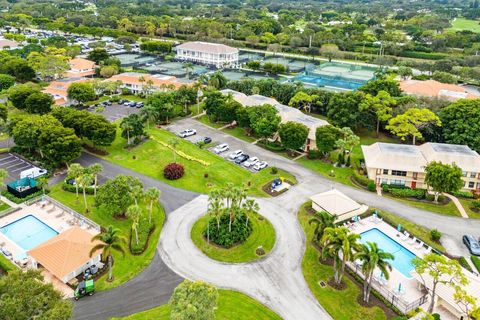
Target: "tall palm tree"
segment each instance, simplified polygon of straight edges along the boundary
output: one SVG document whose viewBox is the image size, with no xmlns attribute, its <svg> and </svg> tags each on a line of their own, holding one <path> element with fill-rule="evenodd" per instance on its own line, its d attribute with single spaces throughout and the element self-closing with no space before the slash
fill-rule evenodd
<svg viewBox="0 0 480 320">
<path fill-rule="evenodd" d="M 151 105 L 147 104 L 141 109 L 140 114 L 143 117 L 147 124 L 147 128 L 149 131 L 150 127 L 150 122 L 155 122 L 157 118 L 158 120 L 159 114 L 158 109 Z"/>
<path fill-rule="evenodd" d="M 95 163 L 87 168 L 91 175 L 92 174 L 94 177 L 94 196 L 96 196 L 97 189 L 98 185 L 98 174 L 103 170 L 103 166 L 99 163 Z"/>
<path fill-rule="evenodd" d="M 217 230 L 221 229 L 220 228 L 220 220 L 223 213 L 222 199 L 222 195 L 220 190 L 212 190 L 209 195 L 208 206 L 208 211 L 215 217 L 217 224 Z"/>
<path fill-rule="evenodd" d="M 86 195 L 86 188 L 91 184 L 93 177 L 93 175 L 89 173 L 89 172 L 85 170 L 83 174 L 78 178 L 78 182 L 77 184 L 82 187 L 83 197 L 84 198 L 85 212 L 88 212 L 89 211 L 88 206 Z"/>
<path fill-rule="evenodd" d="M 124 119 L 121 123 L 120 126 L 122 130 L 126 132 L 127 138 L 127 145 L 130 145 L 130 133 L 133 129 L 133 127 L 130 121 Z"/>
<path fill-rule="evenodd" d="M 350 233 L 349 229 L 345 227 L 337 227 L 333 228 L 327 228 L 324 230 L 324 234 L 321 240 L 322 250 L 322 257 L 328 256 L 333 259 L 334 277 L 335 284 L 340 284 L 344 273 L 346 262 L 351 260 L 355 251 L 358 251 L 360 246 L 357 241 L 360 237 L 360 235 L 354 233 Z"/>
<path fill-rule="evenodd" d="M 144 197 L 144 192 L 142 187 L 140 186 L 133 186 L 130 191 L 132 196 L 133 196 L 134 200 L 136 206 L 138 206 L 139 201 Z"/>
<path fill-rule="evenodd" d="M 159 200 L 158 199 L 160 198 L 161 192 L 160 190 L 154 187 L 151 187 L 146 190 L 144 194 L 148 202 L 149 200 L 149 224 L 151 224 L 152 217 L 153 207 L 154 202 Z"/>
<path fill-rule="evenodd" d="M 168 143 L 172 148 L 174 161 L 172 162 L 176 163 L 176 147 L 178 146 L 179 142 L 177 138 L 173 138 L 169 140 Z"/>
<path fill-rule="evenodd" d="M 390 264 L 387 260 L 392 260 L 395 258 L 393 254 L 386 252 L 378 247 L 376 243 L 368 242 L 366 244 L 362 244 L 360 250 L 353 257 L 354 260 L 360 260 L 362 263 L 362 271 L 365 277 L 363 289 L 363 298 L 368 304 L 371 290 L 374 271 L 377 267 L 381 271 L 386 279 L 389 279 L 389 272 L 392 268 Z"/>
<path fill-rule="evenodd" d="M 109 271 L 108 281 L 111 281 L 113 277 L 112 272 L 112 252 L 115 251 L 120 252 L 124 257 L 125 251 L 126 239 L 120 235 L 120 230 L 109 226 L 105 231 L 94 236 L 91 241 L 102 241 L 92 248 L 90 252 L 91 257 L 97 250 L 102 250 L 102 257 L 107 260 Z"/>
<path fill-rule="evenodd" d="M 251 214 L 256 213 L 260 210 L 260 208 L 258 204 L 255 200 L 251 199 L 248 199 L 243 206 L 246 217 L 247 217 L 245 226 L 248 226 L 249 219 Z"/>
<path fill-rule="evenodd" d="M 133 205 L 129 207 L 128 207 L 126 212 L 126 216 L 130 218 L 132 221 L 132 230 L 134 231 L 136 243 L 138 245 L 139 240 L 138 233 L 138 229 L 140 218 L 142 214 L 142 212 L 141 208 L 137 205 Z"/>
<path fill-rule="evenodd" d="M 332 228 L 335 226 L 334 222 L 335 218 L 331 215 L 324 211 L 320 211 L 322 212 L 316 212 L 314 216 L 314 217 L 309 220 L 309 225 L 315 224 L 315 228 L 313 237 L 312 241 L 317 242 L 315 243 L 320 243 L 324 233 L 325 228 Z"/>
<path fill-rule="evenodd" d="M 79 186 L 77 182 L 78 178 L 82 175 L 85 169 L 79 164 L 77 163 L 72 163 L 68 169 L 68 177 L 73 178 L 75 182 L 76 194 L 76 201 L 78 204 L 79 194 L 79 190 L 78 188 Z"/>
<path fill-rule="evenodd" d="M 40 176 L 42 177 L 36 178 L 37 186 L 39 188 L 43 191 L 43 195 L 45 195 L 45 189 L 47 185 L 48 187 L 48 179 L 44 176 Z M 0 170 L 4 170 L 2 169 L 0 169 Z M 1 181 L 1 177 L 0 179 Z"/>
</svg>

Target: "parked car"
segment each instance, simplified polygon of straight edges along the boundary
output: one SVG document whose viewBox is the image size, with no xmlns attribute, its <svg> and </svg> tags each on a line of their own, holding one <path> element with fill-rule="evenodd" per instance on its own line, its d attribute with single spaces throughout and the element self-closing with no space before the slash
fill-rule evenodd
<svg viewBox="0 0 480 320">
<path fill-rule="evenodd" d="M 238 157 L 243 154 L 243 151 L 241 150 L 237 150 L 233 151 L 233 152 L 229 154 L 229 159 L 234 160 Z"/>
<path fill-rule="evenodd" d="M 259 161 L 258 157 L 252 157 L 247 160 L 249 161 L 245 161 L 243 165 L 246 167 L 253 167 L 258 161 L 259 163 Z"/>
<path fill-rule="evenodd" d="M 463 238 L 463 242 L 467 247 L 472 255 L 475 255 L 480 256 L 480 245 L 476 238 L 474 236 L 470 235 L 464 235 Z"/>
<path fill-rule="evenodd" d="M 135 102 L 130 102 L 128 105 L 128 106 L 134 108 L 132 107 L 136 107 L 137 103 Z"/>
<path fill-rule="evenodd" d="M 224 143 L 217 145 L 214 149 L 213 147 L 213 152 L 217 154 L 219 154 L 229 150 L 229 145 L 225 143 Z"/>
<path fill-rule="evenodd" d="M 212 139 L 209 137 L 204 137 L 203 140 L 204 143 L 207 144 L 212 142 Z"/>
<path fill-rule="evenodd" d="M 184 138 L 191 136 L 196 135 L 196 130 L 192 129 L 188 129 L 181 131 L 178 135 L 179 137 Z"/>
<path fill-rule="evenodd" d="M 125 100 L 123 103 L 124 106 L 129 106 L 130 102 L 131 101 Z"/>
<path fill-rule="evenodd" d="M 250 156 L 246 154 L 242 154 L 236 158 L 235 161 L 236 164 L 241 164 L 247 161 L 250 157 Z"/>
<path fill-rule="evenodd" d="M 268 163 L 265 161 L 260 161 L 262 162 L 257 162 L 254 166 L 254 170 L 259 171 L 267 167 L 268 167 Z"/>
<path fill-rule="evenodd" d="M 137 102 L 136 104 L 136 108 L 142 108 L 144 105 L 144 103 L 142 102 Z"/>
<path fill-rule="evenodd" d="M 127 100 L 121 99 L 118 101 L 118 104 L 123 105 L 126 101 L 127 103 Z"/>
<path fill-rule="evenodd" d="M 30 178 L 34 179 L 45 175 L 48 173 L 48 170 L 39 168 L 38 167 L 34 167 L 20 172 L 20 179 L 27 178 L 27 177 Z"/>
</svg>

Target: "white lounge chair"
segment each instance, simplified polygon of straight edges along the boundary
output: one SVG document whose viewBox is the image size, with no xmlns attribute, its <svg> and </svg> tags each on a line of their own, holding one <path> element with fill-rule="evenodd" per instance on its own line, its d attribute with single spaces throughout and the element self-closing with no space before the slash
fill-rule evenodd
<svg viewBox="0 0 480 320">
<path fill-rule="evenodd" d="M 430 253 L 432 251 L 432 247 L 428 246 L 427 247 L 424 251 L 423 253 L 426 255 Z"/>
<path fill-rule="evenodd" d="M 407 243 L 413 245 L 417 242 L 417 238 L 414 236 L 413 235 L 412 239 Z"/>
<path fill-rule="evenodd" d="M 401 240 L 404 241 L 408 239 L 410 235 L 407 231 L 404 231 L 403 234 L 403 236 L 401 236 Z"/>
<path fill-rule="evenodd" d="M 415 249 L 420 249 L 424 246 L 424 242 L 420 240 L 419 242 L 415 247 Z"/>
</svg>

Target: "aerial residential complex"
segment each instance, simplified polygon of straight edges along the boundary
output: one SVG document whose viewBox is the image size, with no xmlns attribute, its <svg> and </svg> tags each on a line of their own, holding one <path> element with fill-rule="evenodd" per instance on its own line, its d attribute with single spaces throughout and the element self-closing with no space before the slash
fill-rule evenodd
<svg viewBox="0 0 480 320">
<path fill-rule="evenodd" d="M 377 185 L 384 184 L 389 184 L 405 186 L 412 188 L 427 188 L 425 181 L 425 168 L 427 164 L 433 161 L 441 162 L 445 164 L 455 164 L 463 170 L 464 190 L 480 190 L 480 155 L 475 151 L 471 150 L 468 146 L 437 143 L 425 143 L 420 146 L 383 143 L 378 142 L 371 145 L 363 145 L 362 150 L 364 155 L 366 168 L 369 178 L 375 181 Z"/>
<path fill-rule="evenodd" d="M 172 76 L 160 75 L 152 75 L 140 73 L 132 72 L 127 72 L 112 76 L 108 81 L 118 81 L 121 83 L 121 87 L 129 90 L 135 94 L 145 92 L 150 92 L 148 93 L 159 91 L 166 90 L 171 87 L 177 89 L 181 86 L 187 84 L 186 82 L 179 81 L 176 77 Z"/>
<path fill-rule="evenodd" d="M 227 68 L 225 67 L 233 68 L 238 67 L 239 55 L 239 50 L 235 48 L 222 44 L 194 41 L 196 42 L 189 42 L 181 44 L 175 47 L 176 54 L 175 59 L 182 61 L 188 61 L 206 65 L 214 66 L 217 68 Z"/>
</svg>

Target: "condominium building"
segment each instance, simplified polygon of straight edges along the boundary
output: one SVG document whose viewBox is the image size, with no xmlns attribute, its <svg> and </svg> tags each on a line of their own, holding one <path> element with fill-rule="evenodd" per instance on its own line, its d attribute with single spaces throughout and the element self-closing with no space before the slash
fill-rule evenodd
<svg viewBox="0 0 480 320">
<path fill-rule="evenodd" d="M 68 63 L 69 63 L 70 69 L 63 75 L 66 77 L 90 77 L 95 75 L 95 70 L 96 66 L 95 62 L 86 59 L 80 58 L 73 58 L 75 59 L 71 59 Z"/>
<path fill-rule="evenodd" d="M 194 41 L 196 42 L 186 42 L 175 47 L 176 55 L 176 59 L 183 61 L 188 61 L 201 64 L 214 66 L 217 68 L 226 68 L 224 67 L 234 68 L 238 67 L 239 62 L 239 50 L 235 48 L 222 44 Z"/>
<path fill-rule="evenodd" d="M 257 94 L 248 96 L 243 93 L 229 89 L 225 89 L 221 91 L 224 95 L 231 95 L 237 102 L 246 107 L 266 105 L 265 104 L 271 105 L 277 109 L 278 113 L 281 118 L 281 122 L 285 123 L 290 121 L 300 123 L 308 127 L 309 131 L 304 150 L 307 151 L 316 149 L 316 129 L 321 126 L 330 124 L 325 120 L 310 116 L 295 108 L 281 104 L 275 99 Z"/>
<path fill-rule="evenodd" d="M 453 84 L 442 83 L 435 80 L 428 80 L 424 81 L 418 80 L 411 80 L 405 80 L 400 82 L 400 87 L 403 92 L 408 95 L 418 96 L 423 97 L 436 98 L 443 99 L 451 101 L 455 101 L 459 99 L 476 99 L 480 96 L 472 90 L 470 90 L 466 87 L 461 86 Z"/>
<path fill-rule="evenodd" d="M 190 83 L 187 81 L 182 81 L 178 79 L 174 76 L 160 75 L 153 75 L 141 73 L 133 72 L 126 72 L 111 77 L 106 81 L 118 81 L 122 83 L 121 87 L 129 90 L 135 94 L 148 92 L 150 93 L 170 89 L 177 89 L 183 85 L 187 85 Z"/>
<path fill-rule="evenodd" d="M 367 173 L 369 178 L 375 181 L 377 185 L 386 184 L 390 184 L 406 186 L 412 188 L 427 188 L 425 181 L 425 168 L 430 162 L 434 161 L 441 162 L 445 164 L 455 164 L 462 169 L 464 183 L 463 190 L 480 192 L 480 155 L 465 145 L 457 145 L 438 143 L 426 143 L 420 146 L 382 143 L 378 142 L 371 145 L 361 145 L 364 157 Z"/>
</svg>

